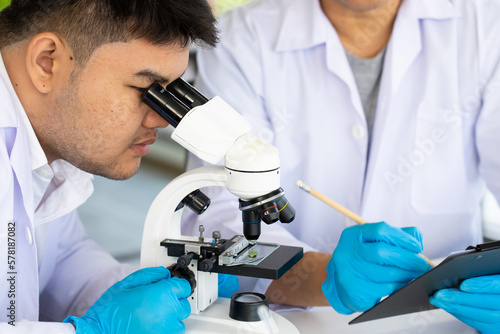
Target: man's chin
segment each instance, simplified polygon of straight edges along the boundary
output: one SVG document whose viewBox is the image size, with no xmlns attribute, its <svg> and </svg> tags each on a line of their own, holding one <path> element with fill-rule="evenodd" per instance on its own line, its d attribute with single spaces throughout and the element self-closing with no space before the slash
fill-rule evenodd
<svg viewBox="0 0 500 334">
<path fill-rule="evenodd" d="M 135 170 L 116 172 L 108 173 L 105 175 L 100 175 L 102 176 L 109 179 L 116 180 L 125 180 L 129 179 L 138 173 L 139 167 L 138 167 L 134 169 Z"/>
<path fill-rule="evenodd" d="M 123 164 L 117 164 L 113 167 L 109 165 L 103 166 L 83 166 L 86 167 L 81 169 L 89 173 L 113 180 L 126 180 L 137 174 L 140 164 L 140 157 L 137 162 L 135 160 L 136 164 L 131 164 L 127 165 Z"/>
<path fill-rule="evenodd" d="M 99 175 L 108 179 L 115 180 L 125 180 L 129 179 L 136 174 L 137 174 L 138 170 L 138 168 L 135 172 L 127 174 L 107 174 Z"/>
</svg>

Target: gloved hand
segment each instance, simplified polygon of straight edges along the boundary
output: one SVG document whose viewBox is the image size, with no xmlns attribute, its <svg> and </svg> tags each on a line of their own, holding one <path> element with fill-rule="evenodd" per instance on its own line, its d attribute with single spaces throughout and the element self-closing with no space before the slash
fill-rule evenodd
<svg viewBox="0 0 500 334">
<path fill-rule="evenodd" d="M 484 334 L 496 334 L 500 333 L 500 275 L 492 275 L 473 278 L 465 280 L 460 284 L 460 289 L 445 289 L 437 291 L 430 299 L 431 304 L 443 309 L 463 322 Z"/>
<path fill-rule="evenodd" d="M 392 227 L 384 222 L 352 226 L 345 229 L 333 254 L 327 265 L 327 278 L 322 286 L 322 291 L 333 308 L 341 314 L 348 314 L 365 311 L 375 305 L 383 297 L 388 295 L 397 290 L 413 279 L 419 276 L 431 268 L 426 260 L 419 255 L 423 248 L 419 230 L 413 227 L 403 228 Z"/>
<path fill-rule="evenodd" d="M 220 297 L 231 298 L 232 294 L 236 292 L 239 288 L 239 284 L 237 276 L 233 275 L 223 274 L 218 274 L 218 296 Z"/>
<path fill-rule="evenodd" d="M 191 291 L 190 285 L 185 279 L 171 278 L 169 270 L 163 267 L 155 267 L 138 270 L 110 287 L 82 317 L 69 316 L 63 321 L 75 324 L 77 333 L 95 334 L 100 333 L 180 333 L 186 329 L 182 321 L 190 315 L 190 306 L 187 298 Z"/>
</svg>

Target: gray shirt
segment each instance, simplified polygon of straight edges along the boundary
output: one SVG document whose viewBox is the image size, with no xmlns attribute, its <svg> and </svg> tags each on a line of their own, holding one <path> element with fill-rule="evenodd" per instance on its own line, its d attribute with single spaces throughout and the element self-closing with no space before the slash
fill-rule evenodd
<svg viewBox="0 0 500 334">
<path fill-rule="evenodd" d="M 385 52 L 385 48 L 374 57 L 369 59 L 360 58 L 352 54 L 347 50 L 345 50 L 347 57 L 351 67 L 360 96 L 366 118 L 369 137 L 370 139 L 372 130 L 375 114 L 382 70 Z"/>
</svg>

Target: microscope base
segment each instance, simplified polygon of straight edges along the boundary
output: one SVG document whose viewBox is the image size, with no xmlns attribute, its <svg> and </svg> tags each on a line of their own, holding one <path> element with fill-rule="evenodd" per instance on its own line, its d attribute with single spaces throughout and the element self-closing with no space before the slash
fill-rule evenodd
<svg viewBox="0 0 500 334">
<path fill-rule="evenodd" d="M 197 314 L 192 314 L 188 319 L 184 320 L 186 327 L 186 334 L 220 334 L 229 333 L 267 334 L 271 333 L 267 325 L 263 321 L 249 322 L 235 320 L 229 317 L 230 299 L 219 297 L 211 306 L 204 311 Z M 298 330 L 291 322 L 275 312 L 270 311 L 271 315 L 279 329 L 279 333 L 295 334 L 299 334 Z"/>
</svg>

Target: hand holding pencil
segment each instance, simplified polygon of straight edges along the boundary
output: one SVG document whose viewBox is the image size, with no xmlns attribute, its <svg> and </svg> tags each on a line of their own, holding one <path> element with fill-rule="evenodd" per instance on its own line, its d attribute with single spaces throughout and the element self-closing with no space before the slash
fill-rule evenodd
<svg viewBox="0 0 500 334">
<path fill-rule="evenodd" d="M 431 268 L 430 263 L 422 257 L 422 238 L 419 230 L 413 227 L 399 228 L 388 225 L 384 222 L 374 223 L 368 223 L 356 214 L 304 184 L 298 181 L 297 185 L 353 220 L 359 224 L 345 228 L 326 268 L 327 277 L 322 286 L 322 290 L 325 296 L 337 312 L 344 314 L 364 311 L 373 306 L 383 297 L 388 295 L 405 285 Z"/>
<path fill-rule="evenodd" d="M 296 185 L 303 190 L 307 192 L 333 208 L 355 222 L 361 225 L 367 223 L 363 218 L 336 202 L 312 188 L 300 180 L 297 180 Z M 434 263 L 424 255 L 420 254 L 428 263 L 431 267 L 435 267 Z"/>
</svg>

